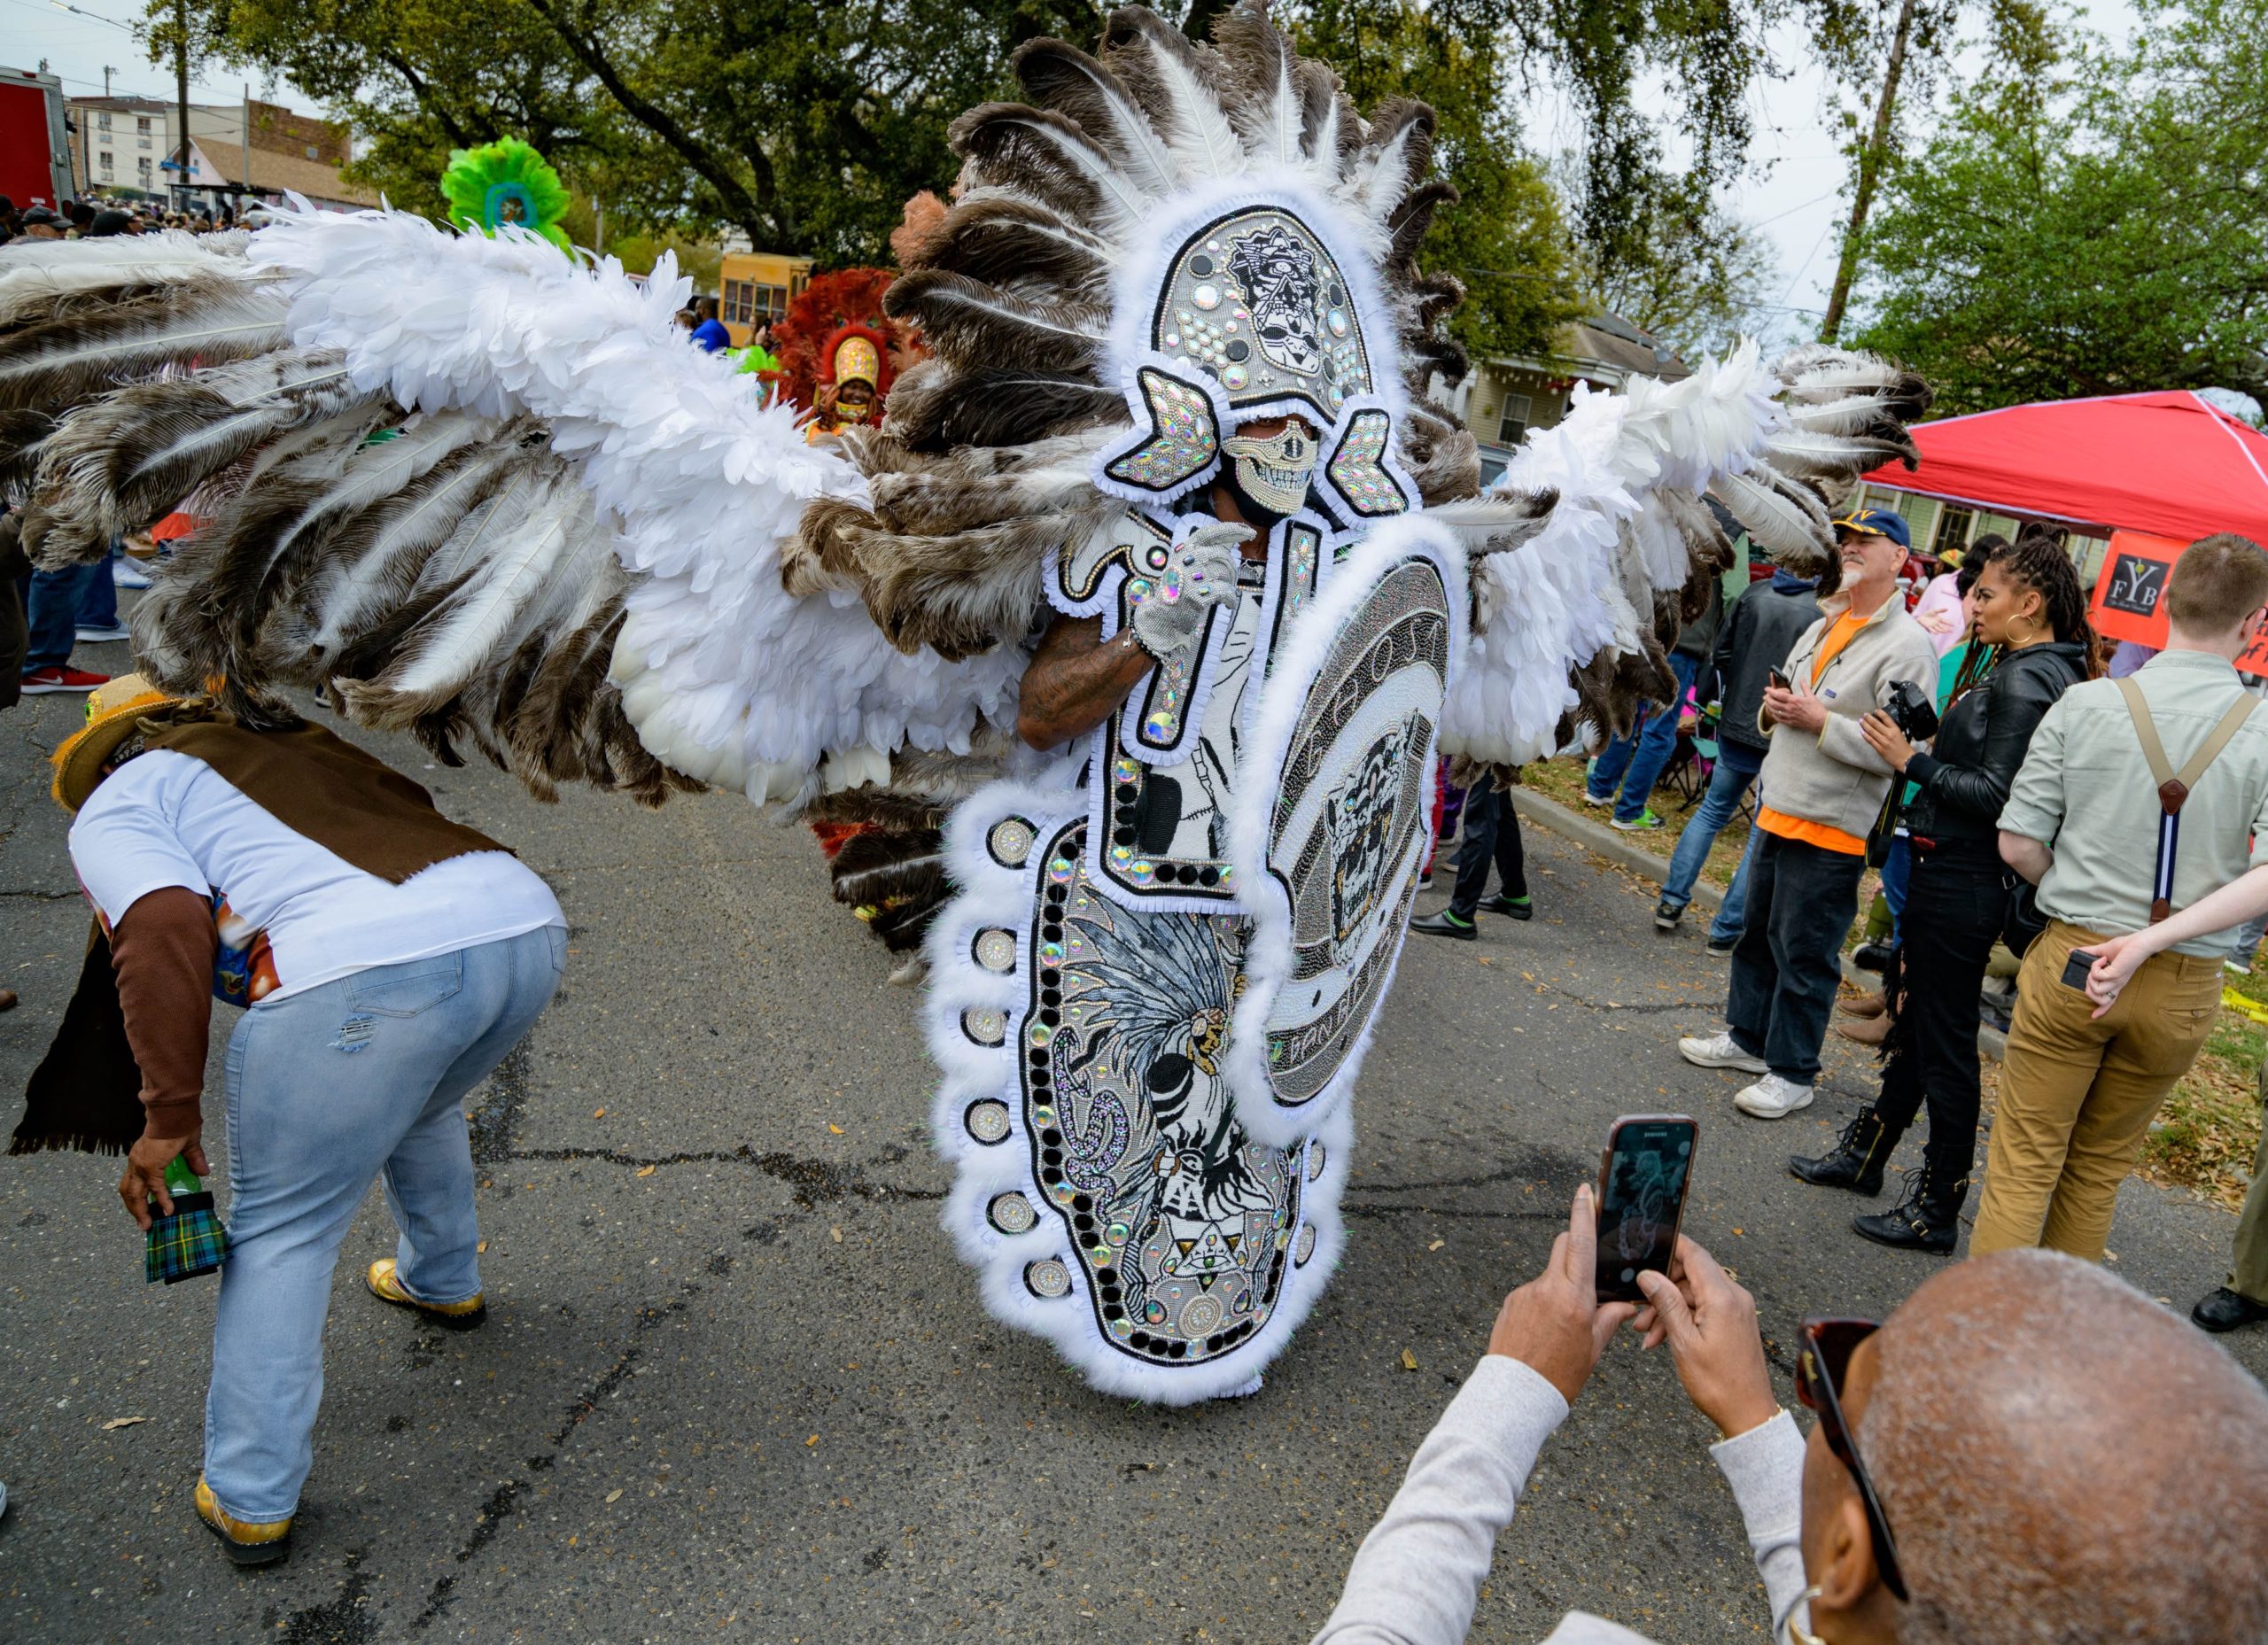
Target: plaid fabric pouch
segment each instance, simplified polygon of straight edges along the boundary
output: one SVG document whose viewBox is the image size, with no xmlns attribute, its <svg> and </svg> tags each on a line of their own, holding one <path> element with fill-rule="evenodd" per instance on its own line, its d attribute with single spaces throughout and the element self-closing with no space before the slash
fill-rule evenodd
<svg viewBox="0 0 2268 1645">
<path fill-rule="evenodd" d="M 221 1269 L 229 1245 L 226 1232 L 215 1208 L 214 1195 L 177 1160 L 167 1169 L 167 1187 L 175 1210 L 169 1215 L 159 1214 L 152 1200 L 152 1222 L 145 1241 L 145 1278 L 148 1283 L 173 1284 Z"/>
</svg>

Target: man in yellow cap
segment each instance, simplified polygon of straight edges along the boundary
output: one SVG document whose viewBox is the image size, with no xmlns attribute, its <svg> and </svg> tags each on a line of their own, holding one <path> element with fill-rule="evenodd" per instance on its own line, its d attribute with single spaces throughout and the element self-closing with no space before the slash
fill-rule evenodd
<svg viewBox="0 0 2268 1645">
<path fill-rule="evenodd" d="M 118 1189 L 137 1224 L 173 1207 L 163 1177 L 175 1157 L 204 1174 L 202 1090 L 212 997 L 245 1006 L 226 1059 L 230 1235 L 220 1292 L 198 1510 L 239 1564 L 282 1558 L 311 1458 L 330 1278 L 347 1224 L 380 1173 L 400 1236 L 395 1257 L 371 1265 L 369 1289 L 442 1325 L 467 1329 L 483 1319 L 470 1151 L 460 1101 L 526 1033 L 555 989 L 564 955 L 563 917 L 546 884 L 492 840 L 439 815 L 423 788 L 326 731 L 290 718 L 255 730 L 206 698 L 178 699 L 130 675 L 90 697 L 88 726 L 56 753 L 54 796 L 73 813 L 72 863 L 97 913 L 97 943 L 50 1061 L 137 1068 L 143 1122 Z M 69 1041 L 121 1022 L 130 1065 Z M 29 1146 L 83 1145 L 90 1128 L 55 1121 Z M 108 1011 L 82 1007 L 106 989 L 116 994 Z"/>
</svg>

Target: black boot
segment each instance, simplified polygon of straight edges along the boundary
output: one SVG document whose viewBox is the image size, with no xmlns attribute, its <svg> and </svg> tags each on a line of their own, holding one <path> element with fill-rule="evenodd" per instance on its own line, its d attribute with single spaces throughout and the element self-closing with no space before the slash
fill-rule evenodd
<svg viewBox="0 0 2268 1645">
<path fill-rule="evenodd" d="M 1915 1250 L 1941 1254 L 1951 1253 L 1957 1245 L 1961 1227 L 1959 1214 L 1969 1183 L 1966 1176 L 1942 1185 L 1926 1160 L 1922 1170 L 1909 1176 L 1907 1193 L 1898 1205 L 1885 1214 L 1853 1218 L 1852 1229 L 1866 1239 L 1896 1249 Z"/>
<path fill-rule="evenodd" d="M 1790 1156 L 1788 1169 L 1798 1178 L 1814 1185 L 1845 1188 L 1869 1197 L 1878 1193 L 1882 1189 L 1884 1163 L 1895 1146 L 1896 1138 L 1890 1136 L 1873 1106 L 1863 1109 L 1844 1130 L 1834 1150 L 1816 1160 Z"/>
</svg>

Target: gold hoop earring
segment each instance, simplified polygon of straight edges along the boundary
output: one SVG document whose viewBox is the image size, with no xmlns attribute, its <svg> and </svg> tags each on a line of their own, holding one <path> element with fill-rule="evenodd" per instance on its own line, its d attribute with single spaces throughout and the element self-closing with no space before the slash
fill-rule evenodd
<svg viewBox="0 0 2268 1645">
<path fill-rule="evenodd" d="M 1827 1641 L 1798 1624 L 1795 1610 L 1791 1610 L 1787 1621 L 1787 1629 L 1792 1645 L 1827 1645 Z M 1799 1599 L 1798 1609 L 1803 1610 L 1806 1616 L 1809 1603 L 1822 1594 L 1821 1587 L 1815 1585 L 1808 1586 Z"/>
</svg>

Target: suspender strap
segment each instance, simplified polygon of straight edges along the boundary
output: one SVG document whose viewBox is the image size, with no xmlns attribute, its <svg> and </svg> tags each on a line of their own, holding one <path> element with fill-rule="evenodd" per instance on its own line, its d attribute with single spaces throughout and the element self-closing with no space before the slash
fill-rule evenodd
<svg viewBox="0 0 2268 1645">
<path fill-rule="evenodd" d="M 2257 702 L 2247 694 L 2241 694 L 2179 772 L 2174 771 L 2159 736 L 2138 681 L 2130 676 L 2116 681 L 2127 708 L 2160 795 L 2161 813 L 2149 919 L 2154 924 L 2168 918 L 2171 911 L 2171 896 L 2179 836 L 2179 814 L 2191 790 L 2249 717 Z"/>
</svg>

